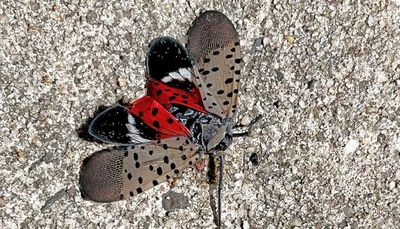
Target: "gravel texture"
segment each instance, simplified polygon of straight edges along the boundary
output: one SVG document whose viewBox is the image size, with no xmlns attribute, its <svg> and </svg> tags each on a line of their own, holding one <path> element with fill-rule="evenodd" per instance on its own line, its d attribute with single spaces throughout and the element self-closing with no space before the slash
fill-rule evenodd
<svg viewBox="0 0 400 229">
<path fill-rule="evenodd" d="M 193 19 L 204 9 L 215 9 L 224 12 L 234 23 L 240 35 L 244 62 L 238 122 L 246 124 L 259 114 L 263 116 L 255 126 L 250 137 L 238 138 L 226 153 L 223 224 L 227 228 L 350 228 L 394 228 L 400 224 L 400 24 L 400 1 L 332 1 L 289 0 L 285 1 L 182 1 L 67 1 L 0 1 L 0 153 L 0 228 L 39 228 L 44 227 L 87 228 L 209 228 L 213 226 L 205 171 L 188 170 L 176 182 L 172 190 L 188 197 L 189 206 L 169 212 L 162 208 L 162 195 L 171 189 L 168 182 L 126 201 L 108 204 L 98 204 L 82 200 L 78 187 L 79 168 L 82 160 L 96 150 L 104 149 L 106 145 L 86 141 L 78 137 L 76 130 L 90 117 L 100 105 L 111 105 L 123 96 L 138 98 L 144 94 L 144 61 L 147 44 L 156 36 L 167 35 L 182 40 Z M 248 158 L 255 152 L 258 156 L 258 165 L 254 165 Z"/>
</svg>

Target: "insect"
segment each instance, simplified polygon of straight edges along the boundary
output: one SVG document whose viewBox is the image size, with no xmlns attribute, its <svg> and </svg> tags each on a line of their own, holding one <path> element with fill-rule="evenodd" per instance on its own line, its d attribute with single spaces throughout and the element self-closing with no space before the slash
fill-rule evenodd
<svg viewBox="0 0 400 229">
<path fill-rule="evenodd" d="M 89 127 L 89 133 L 99 140 L 116 145 L 112 148 L 96 152 L 84 160 L 80 174 L 80 187 L 83 197 L 98 202 L 109 202 L 121 200 L 140 193 L 157 185 L 175 176 L 185 169 L 193 166 L 205 153 L 214 155 L 230 146 L 233 138 L 232 129 L 237 103 L 241 62 L 241 55 L 238 34 L 230 20 L 222 13 L 215 11 L 206 11 L 196 18 L 188 32 L 187 48 L 171 37 L 158 37 L 150 43 L 146 59 L 147 95 L 129 104 L 113 106 L 95 117 Z"/>
</svg>

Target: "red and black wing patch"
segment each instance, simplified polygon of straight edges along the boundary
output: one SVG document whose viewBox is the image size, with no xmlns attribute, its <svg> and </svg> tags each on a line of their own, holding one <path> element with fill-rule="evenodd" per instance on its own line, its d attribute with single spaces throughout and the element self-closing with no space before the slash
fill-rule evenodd
<svg viewBox="0 0 400 229">
<path fill-rule="evenodd" d="M 147 55 L 146 62 L 148 78 L 147 87 L 147 94 L 168 109 L 173 104 L 177 104 L 202 112 L 206 113 L 198 88 L 193 84 L 192 77 L 192 64 L 187 52 L 186 48 L 181 45 L 177 40 L 169 37 L 160 37 L 155 39 L 150 43 Z"/>
<path fill-rule="evenodd" d="M 201 101 L 201 97 L 199 91 L 196 89 L 192 89 L 192 92 L 188 92 L 188 91 L 172 87 L 159 81 L 149 80 L 147 83 L 147 95 L 154 99 L 168 109 L 172 104 L 176 104 L 180 105 L 196 110 L 200 112 L 206 113 L 207 111 L 205 110 Z"/>
<path fill-rule="evenodd" d="M 185 126 L 160 104 L 155 100 L 148 96 L 145 96 L 126 107 L 119 105 L 114 106 L 104 111 L 94 118 L 89 127 L 89 134 L 98 139 L 106 143 L 121 145 L 126 145 L 139 144 L 153 140 L 169 138 L 175 136 L 189 136 L 190 132 Z"/>
<path fill-rule="evenodd" d="M 129 107 L 129 112 L 140 119 L 149 126 L 154 129 L 160 134 L 158 138 L 159 139 L 176 136 L 190 136 L 190 131 L 186 127 L 158 102 L 149 96 L 145 96 L 132 103 Z"/>
</svg>

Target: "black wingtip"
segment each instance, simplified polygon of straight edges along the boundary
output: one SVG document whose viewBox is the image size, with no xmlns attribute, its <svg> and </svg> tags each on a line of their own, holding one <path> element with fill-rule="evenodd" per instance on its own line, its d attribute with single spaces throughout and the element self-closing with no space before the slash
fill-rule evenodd
<svg viewBox="0 0 400 229">
<path fill-rule="evenodd" d="M 128 130 L 126 126 L 128 122 L 128 116 L 129 114 L 126 107 L 120 105 L 116 105 L 105 110 L 95 117 L 92 121 L 88 128 L 88 133 L 95 138 L 101 141 L 106 143 L 123 144 L 131 144 L 131 140 L 128 135 Z"/>
<path fill-rule="evenodd" d="M 192 61 L 190 58 L 187 50 L 180 42 L 173 38 L 169 37 L 159 37 L 152 40 L 149 45 L 149 49 L 147 53 L 146 62 L 146 66 L 149 77 L 156 80 L 161 80 L 172 72 L 178 72 L 182 68 L 192 68 Z M 170 86 L 189 91 L 193 86 L 192 82 L 188 80 L 181 81 L 172 79 L 171 81 L 164 83 Z"/>
<path fill-rule="evenodd" d="M 180 42 L 175 39 L 171 37 L 159 37 L 154 39 L 150 42 L 149 47 L 147 54 L 146 61 L 146 65 L 148 72 L 151 77 L 155 79 L 160 80 L 169 73 L 177 71 L 180 68 L 186 68 L 192 66 L 188 53 L 186 49 Z"/>
</svg>

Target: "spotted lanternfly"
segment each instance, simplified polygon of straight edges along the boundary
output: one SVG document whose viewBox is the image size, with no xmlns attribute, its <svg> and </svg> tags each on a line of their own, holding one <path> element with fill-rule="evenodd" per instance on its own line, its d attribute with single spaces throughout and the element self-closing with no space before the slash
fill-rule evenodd
<svg viewBox="0 0 400 229">
<path fill-rule="evenodd" d="M 128 105 L 117 105 L 106 110 L 97 116 L 89 127 L 89 133 L 100 141 L 117 145 L 116 147 L 97 152 L 85 159 L 80 172 L 80 189 L 85 198 L 98 202 L 110 202 L 125 199 L 140 193 L 178 174 L 183 170 L 194 165 L 203 153 L 213 153 L 227 148 L 232 142 L 232 121 L 236 108 L 238 93 L 241 57 L 238 34 L 233 25 L 225 15 L 216 11 L 208 11 L 201 14 L 194 22 L 188 33 L 187 49 L 172 37 L 158 37 L 150 43 L 146 59 L 147 75 L 147 95 Z"/>
</svg>

